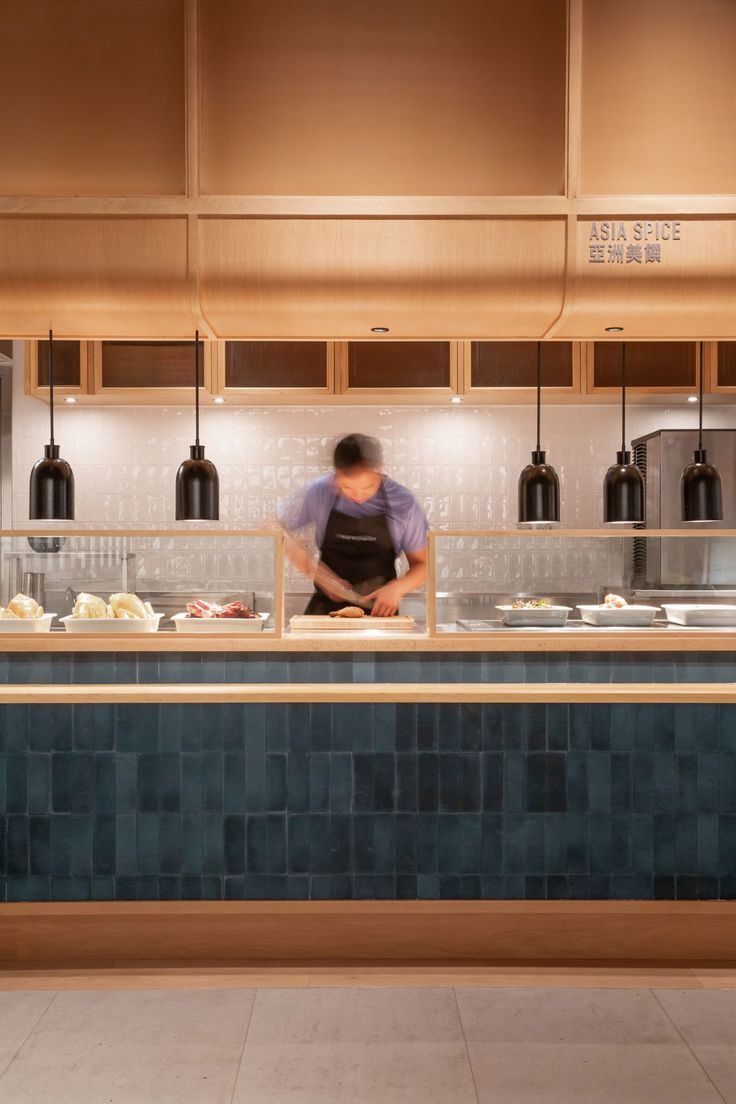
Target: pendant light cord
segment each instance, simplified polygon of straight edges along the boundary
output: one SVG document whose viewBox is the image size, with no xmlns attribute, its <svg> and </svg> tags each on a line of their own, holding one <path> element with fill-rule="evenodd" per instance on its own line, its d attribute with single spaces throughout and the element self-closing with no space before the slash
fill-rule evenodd
<svg viewBox="0 0 736 1104">
<path fill-rule="evenodd" d="M 54 388 L 53 365 L 53 332 L 50 328 L 49 333 L 49 391 L 50 413 L 50 445 L 54 446 Z"/>
<path fill-rule="evenodd" d="M 626 451 L 626 344 L 625 340 L 622 344 L 621 373 L 622 407 L 622 452 L 625 453 Z"/>
<path fill-rule="evenodd" d="M 537 409 L 536 414 L 537 436 L 537 452 L 541 451 L 541 360 L 541 342 L 537 341 Z"/>
<path fill-rule="evenodd" d="M 199 360 L 199 330 L 195 331 L 195 442 L 198 447 L 200 443 L 200 415 L 199 392 L 200 383 Z"/>
<path fill-rule="evenodd" d="M 701 452 L 703 448 L 703 374 L 704 364 L 704 342 L 701 340 L 700 345 L 699 385 L 699 442 L 698 447 Z"/>
</svg>

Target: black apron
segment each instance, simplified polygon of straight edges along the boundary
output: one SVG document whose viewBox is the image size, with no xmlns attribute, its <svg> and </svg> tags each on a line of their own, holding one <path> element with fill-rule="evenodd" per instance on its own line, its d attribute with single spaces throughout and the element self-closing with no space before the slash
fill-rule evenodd
<svg viewBox="0 0 736 1104">
<path fill-rule="evenodd" d="M 388 502 L 382 480 L 379 494 L 382 495 L 385 511 L 372 517 L 355 518 L 336 510 L 337 496 L 336 494 L 328 519 L 320 550 L 320 560 L 340 578 L 354 587 L 370 579 L 381 580 L 376 582 L 374 589 L 397 577 L 396 568 L 396 555 L 388 520 Z M 333 600 L 315 585 L 315 591 L 305 610 L 305 614 L 325 615 L 351 605 L 347 600 Z"/>
</svg>

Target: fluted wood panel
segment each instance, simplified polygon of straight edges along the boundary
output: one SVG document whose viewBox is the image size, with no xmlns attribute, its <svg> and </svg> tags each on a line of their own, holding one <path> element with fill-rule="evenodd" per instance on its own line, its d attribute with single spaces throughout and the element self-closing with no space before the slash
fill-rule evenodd
<svg viewBox="0 0 736 1104">
<path fill-rule="evenodd" d="M 541 335 L 562 306 L 565 235 L 564 220 L 267 220 L 207 219 L 200 226 L 200 292 L 204 314 L 218 334 L 233 337 L 298 337 L 371 338 L 371 327 L 381 324 L 400 337 L 476 337 Z"/>
<path fill-rule="evenodd" d="M 276 0 L 266 5 L 250 0 L 208 0 L 200 8 L 201 64 L 201 186 L 203 193 L 448 195 L 561 194 L 564 189 L 566 0 L 458 0 L 450 5 L 437 0 L 375 0 L 370 4 L 347 4 L 342 0 Z"/>
<path fill-rule="evenodd" d="M 3 47 L 0 68 L 0 193 L 30 195 L 136 195 L 183 194 L 185 184 L 184 9 L 181 0 L 25 0 L 21 3 L 0 3 L 0 41 Z"/>
<path fill-rule="evenodd" d="M 91 337 L 101 333 L 111 337 L 191 337 L 195 323 L 189 296 L 187 265 L 187 225 L 185 219 L 82 219 L 22 218 L 5 220 L 0 235 L 0 335 L 42 337 L 52 328 L 60 337 Z"/>
<path fill-rule="evenodd" d="M 728 0 L 585 0 L 583 38 L 582 191 L 589 194 L 664 193 L 732 193 L 736 191 L 736 3 Z"/>
</svg>

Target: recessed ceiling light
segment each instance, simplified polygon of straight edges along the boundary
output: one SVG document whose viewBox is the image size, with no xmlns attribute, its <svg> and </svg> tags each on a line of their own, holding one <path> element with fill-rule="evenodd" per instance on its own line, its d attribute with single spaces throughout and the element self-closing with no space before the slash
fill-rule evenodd
<svg viewBox="0 0 736 1104">
<path fill-rule="evenodd" d="M 609 326 L 605 328 L 605 332 L 614 333 L 618 333 L 623 332 L 624 328 L 623 326 Z"/>
<path fill-rule="evenodd" d="M 450 401 L 454 404 L 460 404 L 464 401 L 463 400 L 460 396 L 453 396 Z"/>
<path fill-rule="evenodd" d="M 75 404 L 77 400 L 76 399 L 75 397 L 69 396 L 65 398 L 65 402 L 68 404 Z"/>
<path fill-rule="evenodd" d="M 690 403 L 696 403 L 699 401 L 698 400 L 697 396 L 688 396 L 687 401 Z"/>
<path fill-rule="evenodd" d="M 389 333 L 389 327 L 385 326 L 375 326 L 371 328 L 371 332 L 376 333 Z"/>
<path fill-rule="evenodd" d="M 224 404 L 225 402 L 225 398 L 221 396 L 215 396 L 213 400 L 215 404 Z"/>
</svg>

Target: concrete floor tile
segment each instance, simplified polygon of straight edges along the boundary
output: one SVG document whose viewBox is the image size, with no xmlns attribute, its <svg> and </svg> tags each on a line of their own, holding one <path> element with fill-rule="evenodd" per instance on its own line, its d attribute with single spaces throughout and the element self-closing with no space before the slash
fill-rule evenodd
<svg viewBox="0 0 736 1104">
<path fill-rule="evenodd" d="M 725 1045 L 736 1046 L 736 990 L 707 990 L 697 991 L 669 990 L 657 994 L 658 1000 L 690 1046 L 711 1045 Z"/>
<path fill-rule="evenodd" d="M 4 1072 L 7 1066 L 51 1003 L 54 997 L 54 992 L 20 992 L 16 993 L 0 993 L 0 1076 Z"/>
</svg>

